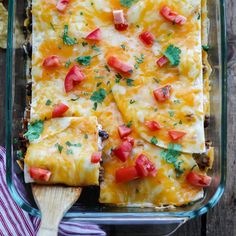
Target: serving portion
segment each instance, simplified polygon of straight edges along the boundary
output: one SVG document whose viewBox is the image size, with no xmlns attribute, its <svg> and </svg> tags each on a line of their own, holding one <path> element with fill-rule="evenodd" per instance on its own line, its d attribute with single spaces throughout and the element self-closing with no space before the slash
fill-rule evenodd
<svg viewBox="0 0 236 236">
<path fill-rule="evenodd" d="M 32 69 L 32 93 L 29 131 L 24 135 L 30 142 L 26 155 L 26 173 L 32 168 L 39 168 L 50 173 L 48 183 L 61 183 L 75 186 L 98 185 L 99 165 L 101 156 L 98 152 L 98 123 L 104 131 L 99 132 L 100 137 L 104 140 L 102 158 L 102 180 L 100 184 L 100 202 L 119 205 L 140 206 L 155 206 L 174 205 L 179 206 L 200 199 L 203 195 L 203 188 L 210 185 L 211 179 L 205 172 L 211 167 L 213 159 L 213 148 L 205 144 L 204 123 L 209 114 L 209 79 L 210 69 L 207 62 L 207 33 L 206 1 L 196 0 L 184 0 L 176 2 L 169 0 L 110 1 L 106 0 L 82 1 L 75 0 L 61 1 L 33 0 Z M 35 141 L 29 139 L 30 127 L 41 123 L 44 128 L 38 130 L 38 136 Z"/>
<path fill-rule="evenodd" d="M 98 141 L 99 141 L 98 132 L 98 126 L 96 117 L 75 117 L 71 118 L 68 117 L 64 118 L 57 118 L 48 120 L 44 122 L 40 121 L 34 123 L 33 126 L 29 126 L 28 132 L 25 135 L 30 141 L 25 157 L 25 181 L 28 182 L 56 183 L 61 183 L 73 186 L 98 185 L 100 161 L 100 158 L 95 160 L 94 156 L 100 156 Z M 40 135 L 36 136 L 36 129 L 41 130 Z M 27 173 L 29 172 L 30 176 Z"/>
</svg>

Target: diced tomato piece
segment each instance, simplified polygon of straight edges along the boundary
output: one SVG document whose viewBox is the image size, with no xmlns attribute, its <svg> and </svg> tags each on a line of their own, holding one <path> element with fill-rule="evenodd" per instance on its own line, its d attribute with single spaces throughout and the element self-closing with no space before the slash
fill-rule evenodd
<svg viewBox="0 0 236 236">
<path fill-rule="evenodd" d="M 191 173 L 190 171 L 186 177 L 187 182 L 194 186 L 201 187 L 206 187 L 210 185 L 212 178 L 210 176 L 198 174 L 198 173 L 191 171 Z"/>
<path fill-rule="evenodd" d="M 185 17 L 181 15 L 177 15 L 174 21 L 175 24 L 181 25 L 185 24 L 186 20 L 187 20 L 186 17 Z"/>
<path fill-rule="evenodd" d="M 134 146 L 134 142 L 135 142 L 134 138 L 133 138 L 129 136 L 125 137 L 121 140 L 126 141 L 127 141 L 133 146 Z"/>
<path fill-rule="evenodd" d="M 115 28 L 119 31 L 123 31 L 127 29 L 128 28 L 128 24 L 125 18 L 123 10 L 113 10 L 113 19 Z"/>
<path fill-rule="evenodd" d="M 155 39 L 154 35 L 150 32 L 147 31 L 142 33 L 139 35 L 140 40 L 147 46 L 152 46 L 154 43 Z"/>
<path fill-rule="evenodd" d="M 58 56 L 54 55 L 50 56 L 49 56 L 45 58 L 42 65 L 44 66 L 42 67 L 49 68 L 54 68 L 60 66 L 60 60 Z"/>
<path fill-rule="evenodd" d="M 100 152 L 94 152 L 91 157 L 91 163 L 96 163 L 100 162 L 102 155 L 102 153 Z"/>
<path fill-rule="evenodd" d="M 127 30 L 128 26 L 128 23 L 123 23 L 125 24 L 121 23 L 119 24 L 115 24 L 115 29 L 119 31 L 123 31 Z"/>
<path fill-rule="evenodd" d="M 132 131 L 133 130 L 125 125 L 121 125 L 118 127 L 118 131 L 120 138 L 123 138 L 129 135 L 129 133 L 130 135 Z"/>
<path fill-rule="evenodd" d="M 100 41 L 101 39 L 101 32 L 100 28 L 96 28 L 96 29 L 89 33 L 86 37 L 87 41 L 88 40 Z"/>
<path fill-rule="evenodd" d="M 170 97 L 171 86 L 170 85 L 166 85 L 166 86 L 159 88 L 158 88 L 155 90 L 153 92 L 155 99 L 159 102 L 163 102 L 169 99 Z"/>
<path fill-rule="evenodd" d="M 186 20 L 186 17 L 185 17 L 181 15 L 176 12 L 172 11 L 169 7 L 165 6 L 160 10 L 160 14 L 168 21 L 172 22 L 172 23 L 181 25 L 185 24 Z"/>
<path fill-rule="evenodd" d="M 157 169 L 154 164 L 154 163 L 151 162 L 144 154 L 140 154 L 137 158 L 135 162 L 135 166 L 138 173 L 140 177 L 144 177 L 151 176 L 155 177 L 157 173 Z"/>
<path fill-rule="evenodd" d="M 70 92 L 74 87 L 75 83 L 76 83 L 76 84 L 81 82 L 81 81 L 85 79 L 85 76 L 77 65 L 73 66 L 67 74 L 64 82 L 64 85 L 66 93 Z"/>
<path fill-rule="evenodd" d="M 127 74 L 131 74 L 133 71 L 134 67 L 120 60 L 116 57 L 115 56 L 111 56 L 109 57 L 107 62 L 109 66 L 115 69 L 116 71 Z"/>
<path fill-rule="evenodd" d="M 171 139 L 174 141 L 181 139 L 182 137 L 186 135 L 186 132 L 173 130 L 169 130 L 171 131 L 168 131 L 168 133 Z"/>
<path fill-rule="evenodd" d="M 51 174 L 52 173 L 48 170 L 40 168 L 32 167 L 29 168 L 29 173 L 31 177 L 32 178 L 36 180 L 41 181 L 48 182 L 50 178 Z"/>
<path fill-rule="evenodd" d="M 131 181 L 138 178 L 138 173 L 135 167 L 133 166 L 129 166 L 131 167 L 124 167 L 117 170 L 116 171 L 116 182 L 119 183 L 123 183 Z"/>
<path fill-rule="evenodd" d="M 57 3 L 56 7 L 59 12 L 65 12 L 65 10 L 66 10 L 69 3 L 69 0 L 59 0 Z"/>
<path fill-rule="evenodd" d="M 60 117 L 70 108 L 68 106 L 62 103 L 59 104 L 54 107 L 53 113 L 52 111 L 52 116 L 53 118 Z"/>
<path fill-rule="evenodd" d="M 156 131 L 161 129 L 162 128 L 160 124 L 158 122 L 154 121 L 147 121 L 144 123 L 146 127 L 148 127 L 150 131 Z"/>
<path fill-rule="evenodd" d="M 113 10 L 113 18 L 114 24 L 125 23 L 125 19 L 123 10 Z"/>
<path fill-rule="evenodd" d="M 132 150 L 133 145 L 128 141 L 123 141 L 120 145 L 113 150 L 113 154 L 117 157 L 123 162 L 125 162 L 128 158 Z"/>
<path fill-rule="evenodd" d="M 157 60 L 156 63 L 159 67 L 162 67 L 169 62 L 168 58 L 164 56 L 163 56 Z"/>
</svg>

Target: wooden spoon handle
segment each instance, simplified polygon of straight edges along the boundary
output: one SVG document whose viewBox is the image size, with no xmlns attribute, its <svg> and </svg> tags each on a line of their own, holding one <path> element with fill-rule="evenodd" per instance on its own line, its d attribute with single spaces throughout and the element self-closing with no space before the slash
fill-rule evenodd
<svg viewBox="0 0 236 236">
<path fill-rule="evenodd" d="M 56 225 L 53 225 L 57 228 L 48 228 L 48 224 L 46 223 L 44 223 L 42 222 L 39 229 L 38 234 L 38 236 L 57 236 L 58 234 L 58 225 L 59 225 L 58 223 L 56 227 Z"/>
<path fill-rule="evenodd" d="M 65 212 L 61 210 L 56 209 L 52 211 L 50 210 L 53 210 L 49 208 L 48 211 L 42 211 L 41 209 L 41 222 L 38 234 L 38 236 L 57 236 L 58 234 L 58 227 L 61 220 Z"/>
<path fill-rule="evenodd" d="M 82 188 L 75 187 L 53 186 L 48 186 L 32 184 L 32 188 L 33 194 L 37 204 L 40 209 L 41 213 L 42 219 L 38 235 L 41 236 L 56 236 L 58 231 L 58 227 L 61 220 L 64 215 L 67 211 L 78 199 L 81 193 Z"/>
</svg>

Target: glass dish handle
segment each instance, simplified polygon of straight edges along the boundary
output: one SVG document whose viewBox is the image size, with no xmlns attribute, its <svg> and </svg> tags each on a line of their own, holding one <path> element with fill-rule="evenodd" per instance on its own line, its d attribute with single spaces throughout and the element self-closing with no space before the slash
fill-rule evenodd
<svg viewBox="0 0 236 236">
<path fill-rule="evenodd" d="M 122 235 L 125 233 L 131 232 L 135 235 L 139 235 L 156 236 L 167 236 L 171 235 L 190 218 L 174 218 L 176 217 L 159 218 L 149 217 L 131 218 L 124 219 L 124 217 L 120 218 L 122 219 L 108 217 L 100 220 L 97 218 L 89 218 L 91 219 L 85 218 L 64 218 L 61 224 L 65 224 L 68 222 L 77 224 L 79 228 L 81 223 L 82 228 L 86 228 L 86 224 L 88 226 L 88 230 L 92 226 L 93 229 L 94 227 L 98 230 L 96 235 L 104 235 L 104 233 L 111 236 L 114 232 L 118 235 Z"/>
</svg>

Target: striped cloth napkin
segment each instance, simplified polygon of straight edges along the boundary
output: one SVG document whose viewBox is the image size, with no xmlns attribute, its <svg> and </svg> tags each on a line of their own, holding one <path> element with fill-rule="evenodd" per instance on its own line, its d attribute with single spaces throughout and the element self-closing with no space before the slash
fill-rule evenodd
<svg viewBox="0 0 236 236">
<path fill-rule="evenodd" d="M 31 216 L 22 210 L 14 201 L 11 196 L 6 183 L 6 169 L 5 160 L 6 158 L 5 153 L 5 149 L 2 147 L 0 147 L 0 236 L 36 236 L 39 228 L 40 222 L 40 218 Z M 59 235 L 69 235 L 67 236 L 76 235 L 106 235 L 106 233 L 100 229 L 97 225 L 87 223 L 69 222 L 64 222 L 62 221 L 59 227 Z"/>
</svg>

